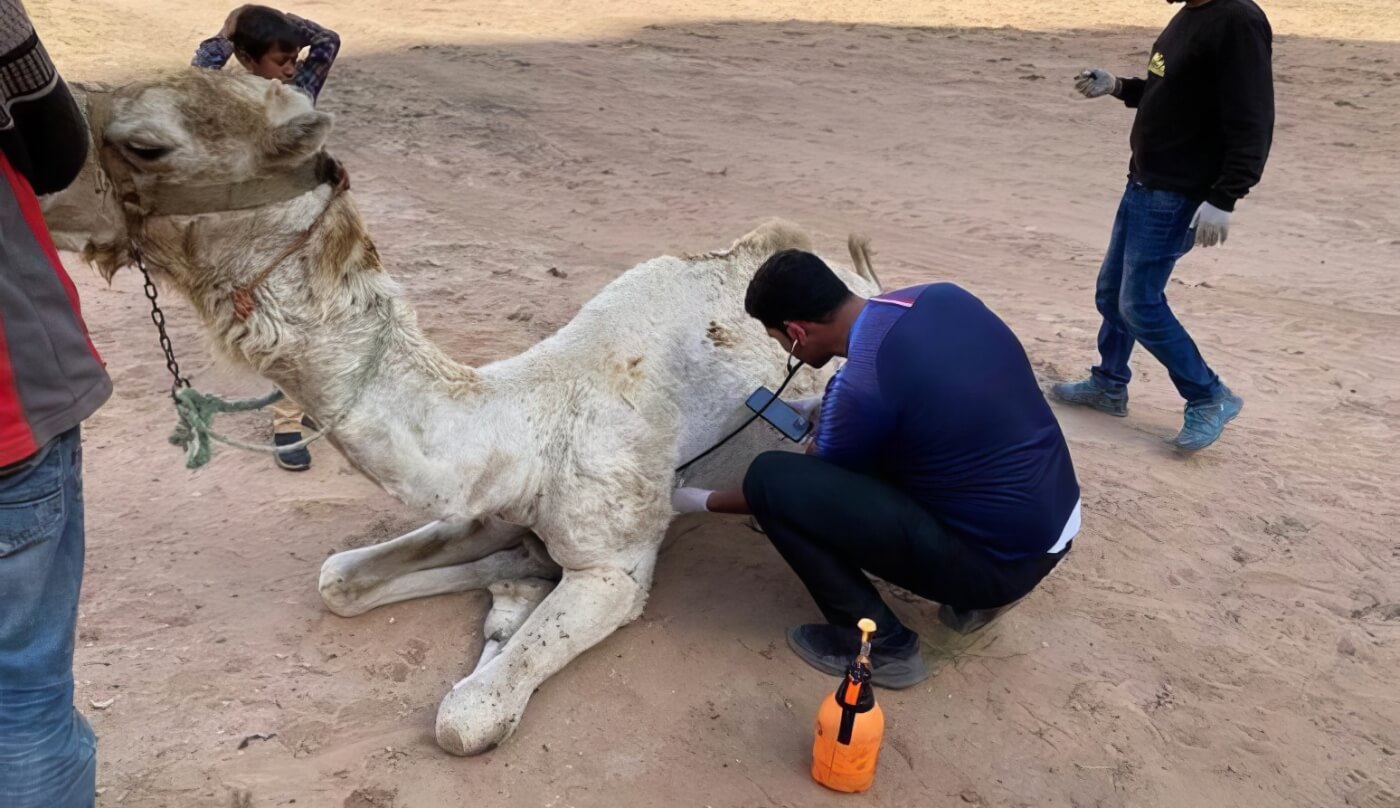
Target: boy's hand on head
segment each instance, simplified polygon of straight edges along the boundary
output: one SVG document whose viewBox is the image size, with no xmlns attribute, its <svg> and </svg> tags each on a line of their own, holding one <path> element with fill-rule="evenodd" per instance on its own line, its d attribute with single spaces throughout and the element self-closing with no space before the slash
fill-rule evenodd
<svg viewBox="0 0 1400 808">
<path fill-rule="evenodd" d="M 287 19 L 300 30 L 300 47 L 306 47 L 310 44 L 309 40 L 309 36 L 305 28 L 305 20 L 297 15 L 289 12 L 283 12 Z"/>
<path fill-rule="evenodd" d="M 220 36 L 230 39 L 236 28 L 238 19 L 242 12 L 249 7 L 247 4 L 234 8 L 228 15 L 220 32 Z"/>
</svg>

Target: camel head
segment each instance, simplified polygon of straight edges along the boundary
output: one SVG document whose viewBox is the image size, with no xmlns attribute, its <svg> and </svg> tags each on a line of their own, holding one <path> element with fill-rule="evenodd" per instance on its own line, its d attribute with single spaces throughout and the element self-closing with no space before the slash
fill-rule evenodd
<svg viewBox="0 0 1400 808">
<path fill-rule="evenodd" d="M 287 181 L 267 199 L 258 200 L 259 184 L 276 187 L 278 178 L 309 164 L 320 152 L 331 128 L 331 115 L 316 111 L 307 96 L 285 85 L 241 73 L 191 69 L 154 80 L 138 82 L 111 91 L 80 87 L 77 94 L 93 129 L 93 146 L 87 167 L 71 189 L 43 200 L 47 220 L 61 247 L 81 247 L 85 257 L 107 279 L 132 260 L 127 246 L 133 242 L 147 252 L 168 251 L 165 241 L 176 232 L 200 227 L 192 218 L 246 211 L 292 198 Z M 177 260 L 152 266 L 185 290 L 195 279 L 182 276 L 190 268 Z"/>
<path fill-rule="evenodd" d="M 135 263 L 134 246 L 159 285 L 190 300 L 219 352 L 265 373 L 278 358 L 304 348 L 308 327 L 363 312 L 369 301 L 396 294 L 396 288 L 380 269 L 378 255 L 348 192 L 345 171 L 322 150 L 331 127 L 331 116 L 315 110 L 307 96 L 284 85 L 247 74 L 192 70 L 107 91 L 87 91 L 82 99 L 94 134 L 93 157 L 76 186 L 44 201 L 45 215 L 60 247 L 76 248 L 109 281 L 119 268 Z"/>
</svg>

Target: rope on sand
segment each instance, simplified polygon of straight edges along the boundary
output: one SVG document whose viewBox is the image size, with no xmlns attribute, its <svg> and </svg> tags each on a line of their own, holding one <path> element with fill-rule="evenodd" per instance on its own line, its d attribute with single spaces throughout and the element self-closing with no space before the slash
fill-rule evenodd
<svg viewBox="0 0 1400 808">
<path fill-rule="evenodd" d="M 278 389 L 260 398 L 228 399 L 215 395 L 201 393 L 190 387 L 182 387 L 176 394 L 176 406 L 179 422 L 169 438 L 170 443 L 185 449 L 187 469 L 197 469 L 207 464 L 212 458 L 212 442 L 216 441 L 232 447 L 257 452 L 274 453 L 304 448 L 325 435 L 325 429 L 294 444 L 282 446 L 249 443 L 226 437 L 212 429 L 214 417 L 221 413 L 251 412 L 263 409 L 282 399 L 285 395 Z"/>
</svg>

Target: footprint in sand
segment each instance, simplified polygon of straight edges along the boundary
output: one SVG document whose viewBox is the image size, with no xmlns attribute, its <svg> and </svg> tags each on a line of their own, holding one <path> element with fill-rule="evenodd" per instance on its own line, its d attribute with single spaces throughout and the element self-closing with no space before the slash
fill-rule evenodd
<svg viewBox="0 0 1400 808">
<path fill-rule="evenodd" d="M 369 787 L 355 790 L 343 803 L 343 808 L 396 808 L 397 790 Z"/>
<path fill-rule="evenodd" d="M 1348 770 L 1339 778 L 1338 789 L 1342 794 L 1344 803 L 1351 808 L 1400 808 L 1400 797 L 1383 783 L 1373 779 L 1365 772 L 1358 770 Z"/>
</svg>

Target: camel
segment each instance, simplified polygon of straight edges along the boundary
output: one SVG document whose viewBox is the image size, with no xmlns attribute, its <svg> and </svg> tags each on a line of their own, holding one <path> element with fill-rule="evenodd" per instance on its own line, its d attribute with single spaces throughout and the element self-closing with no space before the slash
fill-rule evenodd
<svg viewBox="0 0 1400 808">
<path fill-rule="evenodd" d="M 451 754 L 487 752 L 513 733 L 535 688 L 574 658 L 641 614 L 661 544 L 673 515 L 669 502 L 679 466 L 729 433 L 746 415 L 741 401 L 759 384 L 781 380 L 786 356 L 760 325 L 746 316 L 742 303 L 748 281 L 762 261 L 781 248 L 811 248 L 810 239 L 791 223 L 767 222 L 721 251 L 644 261 L 604 287 L 564 328 L 520 355 L 475 368 L 451 360 L 425 337 L 399 287 L 390 277 L 335 166 L 297 192 L 257 204 L 260 186 L 329 162 L 323 148 L 333 121 L 294 89 L 250 76 L 192 70 L 86 97 L 101 164 L 87 174 L 92 184 L 46 206 L 61 243 L 85 242 L 84 255 L 106 279 L 134 260 L 133 244 L 159 285 L 188 299 L 214 349 L 293 395 L 329 431 L 328 440 L 363 474 L 434 521 L 397 539 L 329 556 L 320 572 L 319 591 L 329 611 L 347 618 L 386 604 L 444 593 L 489 588 L 493 598 L 483 651 L 474 669 L 443 697 L 436 719 L 436 741 Z M 751 456 L 780 442 L 760 424 L 686 475 L 686 484 L 734 485 Z M 857 294 L 879 291 L 863 241 L 852 238 L 852 269 L 836 269 Z M 790 391 L 798 396 L 819 393 L 832 371 L 798 372 Z M 208 199 L 240 199 L 237 209 L 209 210 Z M 205 207 L 194 215 L 179 200 Z"/>
</svg>

